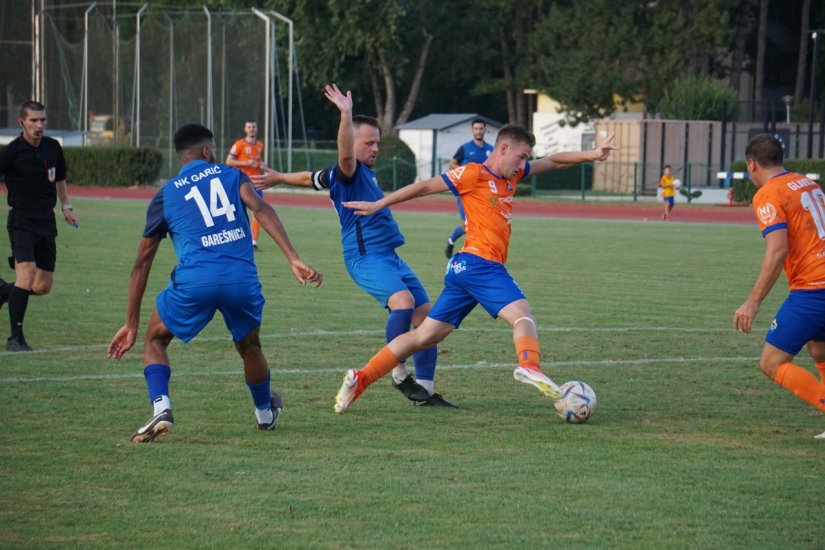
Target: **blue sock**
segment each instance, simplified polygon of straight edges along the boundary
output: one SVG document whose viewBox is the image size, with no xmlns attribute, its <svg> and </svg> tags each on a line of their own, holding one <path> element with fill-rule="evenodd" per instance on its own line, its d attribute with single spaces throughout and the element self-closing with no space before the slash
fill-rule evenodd
<svg viewBox="0 0 825 550">
<path fill-rule="evenodd" d="M 465 231 L 463 223 L 456 226 L 450 237 L 450 241 L 454 243 L 463 235 L 465 234 Z"/>
<path fill-rule="evenodd" d="M 168 365 L 158 364 L 149 364 L 144 369 L 144 374 L 147 384 L 150 403 L 154 402 L 157 397 L 169 395 L 169 382 L 171 375 L 171 369 Z"/>
<path fill-rule="evenodd" d="M 413 309 L 398 309 L 394 310 L 391 310 L 386 324 L 385 332 L 386 340 L 388 343 L 398 336 L 409 331 L 412 323 Z"/>
<path fill-rule="evenodd" d="M 265 380 L 257 384 L 246 383 L 252 396 L 255 407 L 260 410 L 264 410 L 270 408 L 270 373 L 268 372 Z"/>
<path fill-rule="evenodd" d="M 413 354 L 416 380 L 434 380 L 434 376 L 436 367 L 437 353 L 437 344 Z"/>
</svg>

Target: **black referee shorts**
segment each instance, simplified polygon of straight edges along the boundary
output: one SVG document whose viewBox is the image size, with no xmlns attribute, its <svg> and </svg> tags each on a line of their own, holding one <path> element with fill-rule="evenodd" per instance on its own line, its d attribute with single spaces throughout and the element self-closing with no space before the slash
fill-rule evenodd
<svg viewBox="0 0 825 550">
<path fill-rule="evenodd" d="M 54 272 L 56 261 L 56 238 L 57 234 L 56 223 L 53 216 L 49 219 L 34 219 L 15 216 L 13 209 L 9 215 L 7 226 L 14 260 L 18 262 L 35 262 L 37 268 L 47 272 Z"/>
</svg>

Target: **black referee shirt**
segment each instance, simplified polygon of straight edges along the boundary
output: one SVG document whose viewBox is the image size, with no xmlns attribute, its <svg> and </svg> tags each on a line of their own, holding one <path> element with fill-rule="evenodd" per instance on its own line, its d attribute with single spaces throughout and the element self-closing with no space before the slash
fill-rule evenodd
<svg viewBox="0 0 825 550">
<path fill-rule="evenodd" d="M 43 136 L 38 147 L 34 147 L 22 138 L 22 134 L 0 150 L 0 176 L 4 175 L 7 189 L 8 206 L 22 213 L 41 216 L 52 213 L 57 201 L 57 196 L 55 182 L 66 179 L 66 166 L 62 148 L 58 141 L 47 136 Z"/>
</svg>

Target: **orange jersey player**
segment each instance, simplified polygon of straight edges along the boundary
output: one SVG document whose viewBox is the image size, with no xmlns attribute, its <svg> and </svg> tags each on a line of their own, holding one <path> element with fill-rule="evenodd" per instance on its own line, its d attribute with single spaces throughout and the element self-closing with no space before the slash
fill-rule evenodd
<svg viewBox="0 0 825 550">
<path fill-rule="evenodd" d="M 660 179 L 659 183 L 659 187 L 662 188 L 662 196 L 665 207 L 662 217 L 662 219 L 667 221 L 671 219 L 671 211 L 673 210 L 675 203 L 675 186 L 674 182 L 675 178 L 672 174 L 670 164 L 663 167 L 663 174 Z"/>
<path fill-rule="evenodd" d="M 534 135 L 518 125 L 506 125 L 500 129 L 492 154 L 482 164 L 472 163 L 427 180 L 411 184 L 375 202 L 347 202 L 343 205 L 352 209 L 359 215 L 368 216 L 384 207 L 422 196 L 449 190 L 462 199 L 467 219 L 467 236 L 463 250 L 451 257 L 444 279 L 444 288 L 429 314 L 416 329 L 398 336 L 380 351 L 361 370 L 349 370 L 337 395 L 334 410 L 339 413 L 345 412 L 370 384 L 389 372 L 401 361 L 418 351 L 441 341 L 461 324 L 464 319 L 479 303 L 492 318 L 503 318 L 511 328 L 518 362 L 513 375 L 516 380 L 534 386 L 547 396 L 557 400 L 561 395 L 560 388 L 540 369 L 540 352 L 536 324 L 525 296 L 505 267 L 511 228 L 512 201 L 517 183 L 529 175 L 588 161 L 605 160 L 613 149 L 613 135 L 591 151 L 556 153 L 528 163 L 535 140 Z"/>
<path fill-rule="evenodd" d="M 256 121 L 252 120 L 246 120 L 244 128 L 245 137 L 236 141 L 232 146 L 225 160 L 225 164 L 239 169 L 250 177 L 262 174 L 265 168 L 263 161 L 264 144 L 256 138 L 258 129 Z M 260 231 L 260 226 L 257 220 L 253 217 L 251 223 L 252 238 L 254 250 L 258 250 L 257 242 Z M 263 191 L 256 190 L 259 196 L 263 197 Z"/>
<path fill-rule="evenodd" d="M 758 188 L 753 200 L 754 211 L 767 246 L 760 273 L 747 300 L 736 310 L 733 321 L 735 329 L 749 333 L 761 303 L 768 294 L 784 268 L 791 290 L 770 325 L 760 361 L 760 368 L 769 378 L 825 413 L 825 195 L 819 185 L 800 174 L 786 171 L 783 167 L 782 144 L 770 134 L 760 134 L 751 140 L 746 147 L 746 162 L 751 179 Z M 819 379 L 806 369 L 795 364 L 791 361 L 806 346 L 820 374 Z M 825 439 L 825 432 L 816 437 Z"/>
</svg>

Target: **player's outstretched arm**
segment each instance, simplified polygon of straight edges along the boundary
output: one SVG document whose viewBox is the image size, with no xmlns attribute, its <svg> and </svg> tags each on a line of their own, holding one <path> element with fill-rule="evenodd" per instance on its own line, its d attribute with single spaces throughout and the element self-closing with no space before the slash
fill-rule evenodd
<svg viewBox="0 0 825 550">
<path fill-rule="evenodd" d="M 142 300 L 151 270 L 152 265 L 161 240 L 160 235 L 142 238 L 139 245 L 136 259 L 130 277 L 126 315 L 125 323 L 116 333 L 108 346 L 107 358 L 119 360 L 134 345 L 140 320 L 140 312 Z"/>
<path fill-rule="evenodd" d="M 365 216 L 369 215 L 385 207 L 403 202 L 431 194 L 443 192 L 449 189 L 440 175 L 432 178 L 408 185 L 384 197 L 378 201 L 373 202 L 361 201 L 349 201 L 341 203 L 347 208 L 354 210 L 356 215 Z"/>
<path fill-rule="evenodd" d="M 781 229 L 770 232 L 765 236 L 766 244 L 766 249 L 759 275 L 747 300 L 736 310 L 733 320 L 733 326 L 735 330 L 751 333 L 752 324 L 759 310 L 759 307 L 781 274 L 788 251 L 787 229 Z"/>
<path fill-rule="evenodd" d="M 619 149 L 615 144 L 615 135 L 611 134 L 606 140 L 592 150 L 575 152 L 564 152 L 554 153 L 530 162 L 531 174 L 538 174 L 549 170 L 567 167 L 585 162 L 605 161 L 609 156 L 611 151 Z"/>
<path fill-rule="evenodd" d="M 301 187 L 312 187 L 313 183 L 312 172 L 306 171 L 290 173 L 284 172 L 279 172 L 269 168 L 266 168 L 263 174 L 250 176 L 251 179 L 256 189 L 261 190 L 267 189 L 280 184 Z"/>
<path fill-rule="evenodd" d="M 351 91 L 347 91 L 345 95 L 335 83 L 325 86 L 325 97 L 339 109 L 340 115 L 340 120 L 337 138 L 338 154 L 339 152 L 338 165 L 342 173 L 347 177 L 351 177 L 355 172 L 357 165 L 357 161 L 355 153 L 355 143 L 354 132 L 352 124 L 352 114 L 353 104 Z"/>
<path fill-rule="evenodd" d="M 262 228 L 266 231 L 279 247 L 289 263 L 294 276 L 302 285 L 312 283 L 317 288 L 323 282 L 323 275 L 301 260 L 288 237 L 287 233 L 274 209 L 260 198 L 254 190 L 251 184 L 244 183 L 241 187 L 241 196 L 243 201 L 259 222 Z"/>
</svg>

